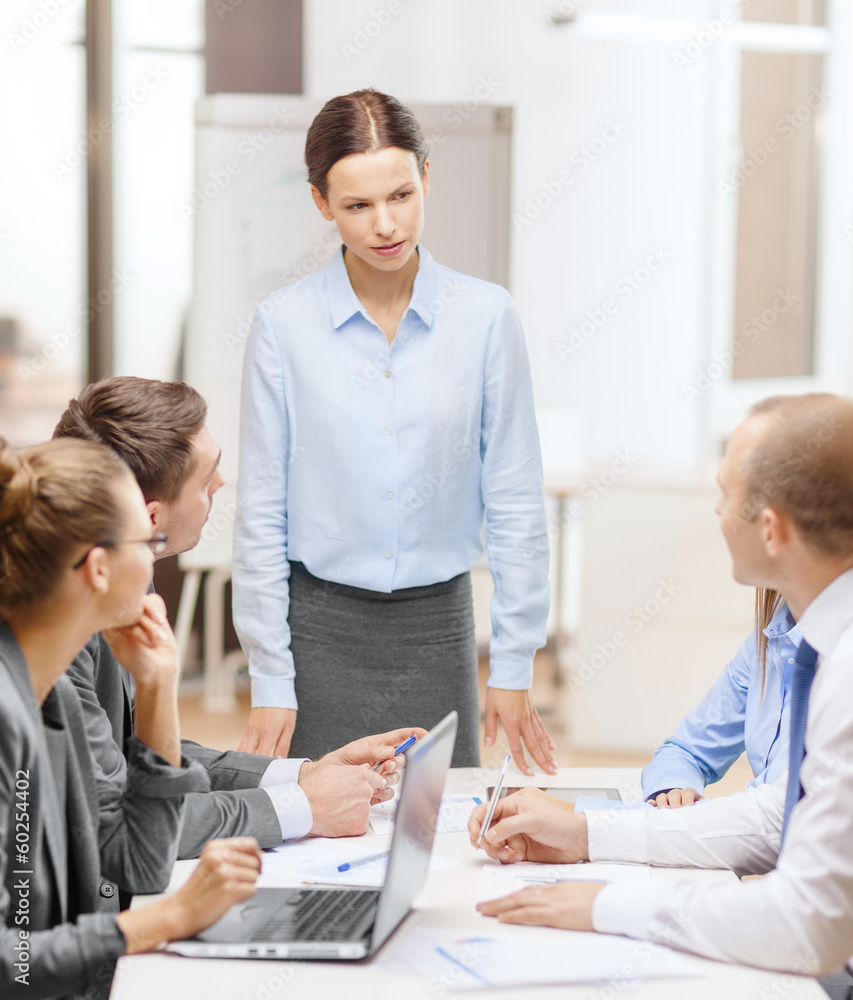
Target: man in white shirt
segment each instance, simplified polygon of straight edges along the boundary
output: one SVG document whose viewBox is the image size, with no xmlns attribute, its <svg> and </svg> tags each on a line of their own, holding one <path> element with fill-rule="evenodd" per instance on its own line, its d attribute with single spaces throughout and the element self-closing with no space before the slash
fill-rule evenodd
<svg viewBox="0 0 853 1000">
<path fill-rule="evenodd" d="M 739 875 L 764 874 L 765 878 L 707 886 L 699 894 L 691 882 L 560 883 L 524 891 L 478 907 L 503 921 L 615 933 L 662 943 L 716 959 L 812 975 L 823 975 L 843 969 L 853 951 L 853 514 L 853 401 L 825 394 L 766 399 L 730 437 L 718 478 L 721 494 L 717 507 L 738 583 L 779 590 L 799 622 L 804 639 L 818 654 L 815 680 L 802 699 L 808 707 L 804 759 L 791 757 L 792 799 L 786 816 L 787 771 L 775 784 L 752 787 L 729 797 L 704 802 L 691 809 L 573 813 L 544 793 L 530 790 L 502 799 L 483 845 L 491 856 L 507 863 L 522 860 L 549 862 L 616 860 L 671 866 L 727 867 Z M 853 979 L 842 971 L 835 978 L 832 996 L 848 997 Z M 485 815 L 478 806 L 469 825 L 474 841 Z"/>
</svg>

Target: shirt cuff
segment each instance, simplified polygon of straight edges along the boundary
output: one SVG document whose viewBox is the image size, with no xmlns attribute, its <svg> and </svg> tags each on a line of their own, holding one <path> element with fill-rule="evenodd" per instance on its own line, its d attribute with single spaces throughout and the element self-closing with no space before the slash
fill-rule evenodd
<svg viewBox="0 0 853 1000">
<path fill-rule="evenodd" d="M 609 883 L 598 893 L 593 903 L 592 914 L 592 922 L 594 930 L 601 933 L 618 934 L 639 939 L 649 939 L 651 935 L 650 930 L 654 915 L 658 907 L 658 895 L 663 886 L 650 886 L 646 880 Z"/>
<path fill-rule="evenodd" d="M 304 792 L 297 783 L 293 782 L 264 788 L 271 801 L 280 825 L 283 840 L 289 840 L 301 838 L 309 833 L 313 824 L 313 817 L 310 804 Z"/>
<path fill-rule="evenodd" d="M 262 775 L 258 783 L 258 787 L 264 789 L 277 785 L 294 784 L 298 782 L 299 774 L 302 764 L 309 760 L 309 758 L 275 758 L 270 763 Z"/>
<path fill-rule="evenodd" d="M 590 861 L 617 861 L 649 864 L 648 837 L 650 813 L 654 812 L 654 808 L 646 807 L 642 809 L 591 810 L 586 812 L 588 841 L 588 855 Z"/>
<path fill-rule="evenodd" d="M 654 762 L 643 769 L 642 780 L 642 785 L 645 797 L 648 798 L 664 790 L 668 791 L 675 788 L 693 787 L 702 794 L 705 784 L 705 780 L 699 772 L 671 771 L 660 768 L 656 768 Z"/>
<path fill-rule="evenodd" d="M 533 676 L 533 670 L 532 661 L 507 661 L 490 659 L 490 676 L 488 682 L 489 687 L 513 690 L 527 690 L 532 686 Z"/>
<path fill-rule="evenodd" d="M 251 675 L 251 702 L 253 708 L 263 707 L 297 709 L 298 705 L 295 693 L 294 677 L 282 677 Z"/>
</svg>

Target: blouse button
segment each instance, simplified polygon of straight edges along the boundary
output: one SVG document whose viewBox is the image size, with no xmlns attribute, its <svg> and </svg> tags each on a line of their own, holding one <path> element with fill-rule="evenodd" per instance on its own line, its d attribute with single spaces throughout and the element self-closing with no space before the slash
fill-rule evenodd
<svg viewBox="0 0 853 1000">
<path fill-rule="evenodd" d="M 386 378 L 390 378 L 391 376 L 391 372 L 387 370 L 383 373 Z"/>
<path fill-rule="evenodd" d="M 392 491 L 388 491 L 386 494 L 386 498 L 390 500 L 391 499 L 393 499 L 394 495 Z"/>
<path fill-rule="evenodd" d="M 393 553 L 391 551 L 387 551 L 385 554 L 385 555 L 387 559 L 391 559 L 393 557 Z"/>
</svg>

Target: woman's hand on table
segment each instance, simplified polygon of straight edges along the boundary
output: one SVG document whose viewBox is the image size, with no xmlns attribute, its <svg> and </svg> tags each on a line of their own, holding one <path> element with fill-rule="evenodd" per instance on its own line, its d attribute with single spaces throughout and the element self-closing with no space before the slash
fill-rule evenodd
<svg viewBox="0 0 853 1000">
<path fill-rule="evenodd" d="M 505 731 L 509 742 L 509 748 L 515 764 L 524 775 L 532 776 L 533 772 L 526 761 L 522 744 L 525 745 L 536 763 L 549 774 L 557 774 L 557 764 L 553 757 L 555 746 L 534 706 L 528 690 L 512 690 L 488 687 L 485 705 L 485 746 L 494 746 L 499 720 Z"/>
<path fill-rule="evenodd" d="M 648 800 L 651 804 L 659 808 L 677 808 L 692 805 L 703 799 L 705 797 L 694 788 L 688 786 L 683 788 L 673 788 L 666 792 L 661 792 L 654 798 Z"/>
</svg>

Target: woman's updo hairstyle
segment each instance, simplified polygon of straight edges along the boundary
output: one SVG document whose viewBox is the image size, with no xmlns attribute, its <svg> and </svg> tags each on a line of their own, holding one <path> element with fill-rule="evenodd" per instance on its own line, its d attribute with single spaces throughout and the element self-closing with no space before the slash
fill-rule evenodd
<svg viewBox="0 0 853 1000">
<path fill-rule="evenodd" d="M 371 89 L 363 89 L 328 101 L 314 119 L 308 131 L 305 148 L 305 161 L 308 168 L 308 180 L 327 198 L 327 173 L 337 161 L 350 155 L 375 151 L 389 147 L 397 147 L 413 153 L 417 161 L 419 173 L 423 175 L 424 165 L 429 152 L 429 146 L 413 113 L 393 97 Z"/>
<path fill-rule="evenodd" d="M 50 596 L 63 573 L 86 546 L 118 538 L 124 516 L 114 489 L 117 478 L 130 473 L 122 461 L 108 448 L 88 442 L 68 439 L 58 440 L 15 451 L 0 437 L 0 612 L 32 605 Z"/>
</svg>

